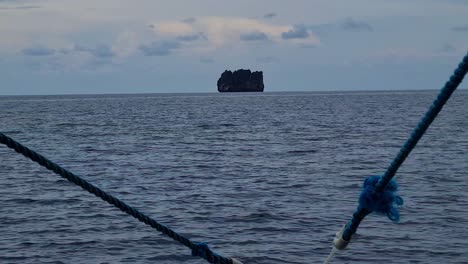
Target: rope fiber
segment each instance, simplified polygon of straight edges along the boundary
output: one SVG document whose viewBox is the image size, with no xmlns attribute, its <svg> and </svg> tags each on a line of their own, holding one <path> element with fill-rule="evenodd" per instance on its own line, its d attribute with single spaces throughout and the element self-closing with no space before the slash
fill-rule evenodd
<svg viewBox="0 0 468 264">
<path fill-rule="evenodd" d="M 379 214 L 386 215 L 389 219 L 395 223 L 399 221 L 400 215 L 397 206 L 401 206 L 403 204 L 403 200 L 400 196 L 396 195 L 398 189 L 398 185 L 395 180 L 391 180 L 383 191 L 377 192 L 375 190 L 377 184 L 381 178 L 380 176 L 369 176 L 364 182 L 363 186 L 362 191 L 359 198 L 359 206 L 370 210 Z"/>
<path fill-rule="evenodd" d="M 18 142 L 2 133 L 0 133 L 0 143 L 1 143 L 21 154 L 44 167 L 50 170 L 98 197 L 129 215 L 148 225 L 192 250 L 192 255 L 202 257 L 210 263 L 217 264 L 233 264 L 233 260 L 230 258 L 226 258 L 215 253 L 204 242 L 196 243 L 181 235 L 169 228 L 159 223 L 155 220 L 113 196 L 109 194 L 85 180 L 60 166 L 34 151 L 24 146 Z"/>
</svg>

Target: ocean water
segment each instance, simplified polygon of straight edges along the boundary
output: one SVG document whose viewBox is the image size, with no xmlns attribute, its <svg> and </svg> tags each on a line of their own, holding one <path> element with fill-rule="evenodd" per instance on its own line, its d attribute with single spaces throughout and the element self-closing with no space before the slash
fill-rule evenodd
<svg viewBox="0 0 468 264">
<path fill-rule="evenodd" d="M 304 263 L 323 263 L 330 251 L 334 235 L 350 218 L 356 207 L 361 184 L 366 176 L 382 174 L 439 91 L 229 94 L 172 94 L 0 97 L 0 131 L 10 136 L 195 241 L 204 241 L 220 255 L 238 258 L 247 264 Z M 189 250 L 11 150 L 0 145 L 0 263 L 207 263 L 201 259 L 192 257 Z M 347 250 L 338 253 L 331 263 L 468 263 L 468 91 L 462 90 L 456 92 L 397 174 L 401 195 L 405 200 L 399 224 L 393 224 L 387 218 L 373 214 L 365 219 Z"/>
</svg>

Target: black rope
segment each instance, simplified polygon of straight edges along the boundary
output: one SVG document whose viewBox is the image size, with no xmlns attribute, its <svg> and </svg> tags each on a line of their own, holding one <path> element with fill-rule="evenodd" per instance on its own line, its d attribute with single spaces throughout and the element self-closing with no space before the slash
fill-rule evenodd
<svg viewBox="0 0 468 264">
<path fill-rule="evenodd" d="M 44 167 L 50 170 L 71 182 L 79 186 L 83 189 L 91 193 L 135 218 L 157 230 L 167 236 L 189 248 L 192 250 L 192 255 L 202 257 L 210 263 L 219 264 L 233 264 L 233 260 L 230 258 L 226 258 L 215 253 L 204 243 L 196 243 L 181 235 L 169 228 L 159 223 L 150 217 L 142 213 L 115 197 L 109 194 L 85 180 L 44 157 L 36 152 L 31 150 L 9 137 L 2 133 L 0 133 L 0 143 L 1 143 L 21 154 Z"/>
</svg>

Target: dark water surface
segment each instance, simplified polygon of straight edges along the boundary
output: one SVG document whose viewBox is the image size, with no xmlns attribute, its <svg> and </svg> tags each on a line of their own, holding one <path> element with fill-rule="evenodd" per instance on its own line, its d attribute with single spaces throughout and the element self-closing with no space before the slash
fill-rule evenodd
<svg viewBox="0 0 468 264">
<path fill-rule="evenodd" d="M 304 263 L 322 263 L 330 251 L 334 234 L 349 219 L 356 206 L 361 183 L 367 175 L 382 174 L 439 91 L 400 92 L 221 94 L 178 94 L 0 97 L 0 130 L 114 195 L 194 240 L 207 242 L 215 251 L 225 256 L 236 256 L 247 264 Z M 0 263 L 206 263 L 191 256 L 189 250 L 3 146 L 0 146 Z M 372 215 L 364 221 L 348 250 L 339 253 L 333 263 L 468 263 L 468 91 L 457 91 L 397 174 L 401 194 L 405 200 L 400 224 L 393 224 L 384 217 Z"/>
</svg>

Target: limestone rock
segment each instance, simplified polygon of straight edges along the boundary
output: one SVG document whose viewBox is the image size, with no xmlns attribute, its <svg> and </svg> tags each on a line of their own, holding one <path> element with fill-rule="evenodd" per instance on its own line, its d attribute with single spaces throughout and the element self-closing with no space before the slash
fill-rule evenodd
<svg viewBox="0 0 468 264">
<path fill-rule="evenodd" d="M 264 88 L 263 77 L 263 72 L 261 71 L 252 72 L 249 70 L 240 69 L 233 72 L 228 70 L 224 71 L 219 79 L 217 83 L 218 91 L 221 92 L 263 92 Z"/>
</svg>

